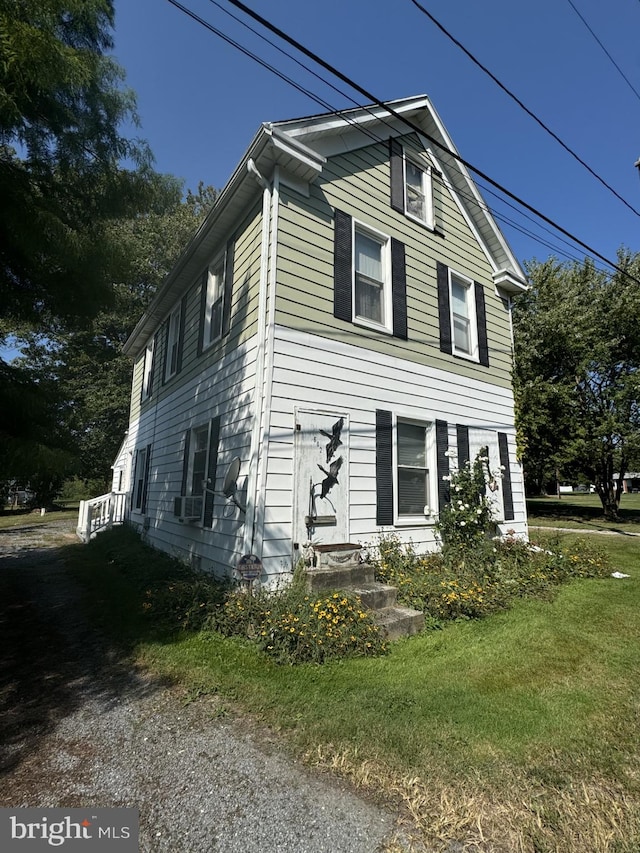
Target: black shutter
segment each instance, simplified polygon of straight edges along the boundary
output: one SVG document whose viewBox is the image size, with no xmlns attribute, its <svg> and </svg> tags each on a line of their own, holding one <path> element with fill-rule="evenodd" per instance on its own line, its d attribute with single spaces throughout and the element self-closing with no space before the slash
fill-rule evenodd
<svg viewBox="0 0 640 853">
<path fill-rule="evenodd" d="M 439 512 L 450 500 L 450 489 L 449 480 L 442 479 L 450 476 L 449 459 L 446 454 L 448 450 L 448 426 L 446 421 L 436 420 L 436 450 L 437 464 L 438 494 Z"/>
<path fill-rule="evenodd" d="M 391 238 L 392 280 L 393 329 L 393 335 L 404 340 L 408 338 L 407 321 L 406 271 L 405 245 L 395 238 Z"/>
<path fill-rule="evenodd" d="M 209 446 L 207 476 L 208 480 L 207 488 L 204 499 L 204 506 L 203 527 L 208 528 L 212 527 L 213 517 L 214 496 L 213 491 L 215 487 L 217 465 L 220 424 L 220 416 L 213 418 L 210 425 Z"/>
<path fill-rule="evenodd" d="M 225 274 L 223 300 L 222 334 L 223 338 L 228 332 L 230 327 L 230 323 L 233 283 L 235 241 L 232 239 L 227 242 L 225 262 Z"/>
<path fill-rule="evenodd" d="M 151 443 L 146 448 L 146 455 L 143 486 L 142 501 L 140 509 L 143 514 L 146 512 L 147 504 L 148 490 L 150 469 L 151 451 Z"/>
<path fill-rule="evenodd" d="M 390 202 L 392 209 L 404 214 L 404 178 L 403 149 L 400 143 L 395 138 L 390 138 L 389 142 L 390 148 Z"/>
<path fill-rule="evenodd" d="M 202 276 L 201 291 L 200 308 L 199 327 L 197 351 L 198 356 L 202 355 L 204 347 L 204 337 L 205 319 L 207 294 L 208 274 L 208 268 L 204 270 Z"/>
<path fill-rule="evenodd" d="M 484 366 L 489 366 L 489 357 L 486 320 L 486 312 L 484 288 L 479 282 L 474 282 L 477 323 L 477 329 L 479 360 L 480 364 Z"/>
<path fill-rule="evenodd" d="M 448 270 L 447 266 L 437 261 L 437 281 L 438 303 L 440 342 L 440 350 L 445 353 L 452 354 L 451 323 L 449 288 Z"/>
<path fill-rule="evenodd" d="M 161 369 L 161 384 L 165 385 L 166 369 L 168 355 L 170 326 L 171 314 L 163 325 L 160 340 L 164 341 L 164 346 Z"/>
<path fill-rule="evenodd" d="M 468 426 L 462 425 L 456 425 L 457 444 L 458 468 L 462 469 L 470 460 L 469 431 Z"/>
<path fill-rule="evenodd" d="M 131 501 L 132 507 L 134 510 L 138 509 L 137 504 L 137 477 L 139 462 L 139 455 L 140 451 L 139 450 L 135 452 L 135 458 L 133 474 L 132 492 Z"/>
<path fill-rule="evenodd" d="M 353 320 L 352 305 L 352 220 L 351 216 L 339 210 L 335 210 L 334 257 L 334 317 L 349 322 Z"/>
<path fill-rule="evenodd" d="M 184 439 L 183 454 L 182 458 L 183 462 L 180 496 L 187 496 L 189 461 L 191 430 L 189 428 L 185 433 Z"/>
<path fill-rule="evenodd" d="M 502 472 L 502 485 L 504 512 L 505 521 L 509 521 L 515 518 L 511 477 L 507 434 L 498 431 L 498 437 L 500 464 L 505 468 Z"/>
<path fill-rule="evenodd" d="M 184 342 L 187 302 L 187 294 L 181 299 L 179 329 L 176 373 L 179 373 L 182 369 L 182 365 Z"/>
<path fill-rule="evenodd" d="M 393 525 L 393 463 L 392 448 L 393 444 L 392 425 L 392 412 L 385 410 L 376 410 L 376 524 L 382 526 Z"/>
</svg>

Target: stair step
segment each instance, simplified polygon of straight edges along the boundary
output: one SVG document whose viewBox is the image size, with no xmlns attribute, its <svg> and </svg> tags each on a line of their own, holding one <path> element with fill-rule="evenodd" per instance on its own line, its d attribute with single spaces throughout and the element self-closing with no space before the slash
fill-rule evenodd
<svg viewBox="0 0 640 853">
<path fill-rule="evenodd" d="M 387 607 L 374 611 L 373 615 L 376 623 L 386 631 L 388 639 L 392 641 L 402 636 L 408 636 L 418 633 L 424 626 L 424 614 L 413 609 L 395 605 L 397 606 Z"/>
<path fill-rule="evenodd" d="M 306 574 L 309 591 L 318 591 L 330 589 L 351 589 L 355 587 L 374 583 L 374 570 L 372 566 L 362 563 L 337 568 L 319 568 L 307 569 Z"/>
<path fill-rule="evenodd" d="M 397 589 L 398 588 L 375 581 L 371 583 L 358 584 L 348 590 L 359 597 L 364 607 L 371 610 L 380 610 L 385 608 L 395 606 L 397 598 Z"/>
</svg>

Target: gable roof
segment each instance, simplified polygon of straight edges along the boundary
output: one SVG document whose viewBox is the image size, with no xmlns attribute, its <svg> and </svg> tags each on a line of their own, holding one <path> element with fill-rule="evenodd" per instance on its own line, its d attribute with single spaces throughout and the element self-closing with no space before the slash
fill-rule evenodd
<svg viewBox="0 0 640 853">
<path fill-rule="evenodd" d="M 276 165 L 282 166 L 290 176 L 305 184 L 321 173 L 327 157 L 414 132 L 416 127 L 424 135 L 423 140 L 465 216 L 481 242 L 494 272 L 494 284 L 509 294 L 526 289 L 526 280 L 522 270 L 467 170 L 428 96 L 420 95 L 388 102 L 394 116 L 381 106 L 373 105 L 272 123 L 263 123 L 207 216 L 167 277 L 122 349 L 127 355 L 137 356 L 159 324 L 168 314 L 184 291 L 185 283 L 193 284 L 219 248 L 228 238 L 241 215 L 258 199 L 261 192 L 260 175 L 270 181 Z M 403 119 L 410 121 L 412 128 Z"/>
</svg>

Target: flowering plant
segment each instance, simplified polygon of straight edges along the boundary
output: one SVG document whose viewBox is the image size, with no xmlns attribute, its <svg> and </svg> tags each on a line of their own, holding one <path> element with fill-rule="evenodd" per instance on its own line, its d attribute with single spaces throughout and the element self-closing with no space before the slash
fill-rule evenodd
<svg viewBox="0 0 640 853">
<path fill-rule="evenodd" d="M 441 509 L 435 529 L 445 548 L 472 548 L 493 533 L 495 528 L 491 502 L 487 495 L 487 491 L 497 491 L 499 476 L 492 473 L 489 467 L 488 448 L 483 448 L 473 462 L 469 461 L 462 467 L 444 479 L 450 480 L 450 501 Z"/>
</svg>

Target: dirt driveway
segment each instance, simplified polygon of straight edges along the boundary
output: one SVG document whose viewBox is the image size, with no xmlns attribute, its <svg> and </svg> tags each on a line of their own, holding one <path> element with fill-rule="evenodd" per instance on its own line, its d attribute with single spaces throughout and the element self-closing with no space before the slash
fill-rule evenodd
<svg viewBox="0 0 640 853">
<path fill-rule="evenodd" d="M 375 853 L 395 834 L 393 815 L 361 799 L 332 778 L 310 772 L 290 759 L 268 732 L 249 731 L 241 718 L 221 718 L 216 697 L 203 697 L 187 705 L 181 692 L 132 669 L 90 626 L 79 607 L 79 593 L 66 574 L 57 546 L 74 541 L 73 526 L 70 522 L 27 526 L 0 532 L 0 806 L 139 807 L 141 828 L 140 851 L 184 853 Z"/>
</svg>

